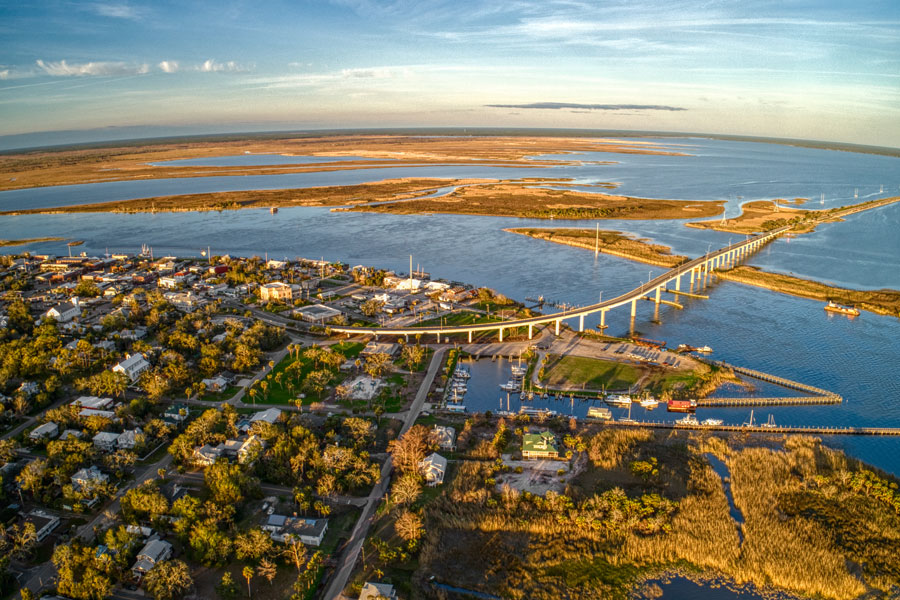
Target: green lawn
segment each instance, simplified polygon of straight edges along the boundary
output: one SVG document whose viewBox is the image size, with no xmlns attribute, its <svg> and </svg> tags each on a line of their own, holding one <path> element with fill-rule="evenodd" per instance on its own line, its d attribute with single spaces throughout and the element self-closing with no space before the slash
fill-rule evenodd
<svg viewBox="0 0 900 600">
<path fill-rule="evenodd" d="M 265 404 L 278 404 L 289 405 L 303 391 L 301 385 L 296 385 L 292 394 L 285 379 L 280 386 L 275 380 L 276 376 L 284 371 L 295 362 L 299 362 L 301 366 L 299 373 L 299 381 L 302 382 L 305 378 L 315 367 L 314 363 L 302 354 L 297 360 L 289 355 L 284 357 L 265 378 L 268 383 L 268 394 L 264 400 L 261 390 L 257 393 L 256 403 Z M 330 347 L 334 351 L 342 354 L 347 358 L 355 358 L 366 345 L 355 342 L 341 342 Z M 329 385 L 338 385 L 347 375 L 335 370 Z M 309 404 L 320 400 L 315 395 L 308 394 L 302 403 Z M 244 399 L 244 403 L 254 403 L 249 394 Z M 325 391 L 321 395 L 325 397 Z"/>
<path fill-rule="evenodd" d="M 200 396 L 200 399 L 204 401 L 217 402 L 221 402 L 231 398 L 241 389 L 237 386 L 230 386 L 225 389 L 218 392 L 206 392 Z"/>
<path fill-rule="evenodd" d="M 616 362 L 575 356 L 548 355 L 548 361 L 544 368 L 545 375 L 541 382 L 548 387 L 570 388 L 583 386 L 589 389 L 599 389 L 604 386 L 609 389 L 621 389 L 629 387 L 637 381 L 641 374 L 640 370 L 630 365 Z"/>
</svg>

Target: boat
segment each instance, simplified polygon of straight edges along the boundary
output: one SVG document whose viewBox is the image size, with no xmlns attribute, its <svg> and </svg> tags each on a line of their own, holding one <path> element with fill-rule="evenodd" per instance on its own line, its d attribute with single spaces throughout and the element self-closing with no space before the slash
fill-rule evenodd
<svg viewBox="0 0 900 600">
<path fill-rule="evenodd" d="M 521 391 L 517 382 L 513 380 L 509 380 L 506 384 L 502 384 L 499 386 L 503 391 L 512 392 L 516 392 Z"/>
<path fill-rule="evenodd" d="M 278 208 L 273 206 L 274 207 L 270 207 L 270 213 L 273 214 L 277 213 L 278 212 Z"/>
<path fill-rule="evenodd" d="M 707 345 L 706 345 L 699 347 L 695 348 L 696 353 L 697 352 L 704 353 L 709 353 L 713 352 L 712 348 Z"/>
<path fill-rule="evenodd" d="M 765 428 L 776 428 L 777 426 L 775 423 L 773 414 L 769 414 L 769 416 L 767 422 L 763 423 L 762 423 L 758 426 Z"/>
<path fill-rule="evenodd" d="M 700 424 L 698 420 L 697 420 L 695 416 L 689 414 L 676 421 L 676 425 L 687 426 L 695 426 Z"/>
<path fill-rule="evenodd" d="M 640 406 L 646 409 L 651 410 L 655 408 L 659 405 L 659 401 L 657 399 L 650 397 L 642 398 L 639 402 Z"/>
<path fill-rule="evenodd" d="M 719 426 L 723 424 L 723 419 L 707 418 L 700 423 L 705 426 Z"/>
<path fill-rule="evenodd" d="M 528 369 L 528 366 L 514 365 L 511 368 L 511 373 L 514 378 L 520 378 L 524 377 Z"/>
<path fill-rule="evenodd" d="M 632 401 L 629 396 L 621 395 L 613 395 L 605 398 L 605 402 L 613 406 L 618 406 L 622 407 L 631 406 Z"/>
<path fill-rule="evenodd" d="M 603 420 L 610 420 L 612 416 L 611 410 L 605 407 L 599 407 L 593 406 L 588 408 L 587 417 L 592 418 Z"/>
<path fill-rule="evenodd" d="M 445 408 L 448 412 L 462 413 L 466 412 L 466 407 L 462 404 L 454 404 L 448 403 Z"/>
<path fill-rule="evenodd" d="M 696 400 L 669 400 L 667 403 L 667 410 L 670 412 L 681 412 L 685 413 L 692 412 L 696 412 L 697 404 Z"/>
<path fill-rule="evenodd" d="M 454 378 L 463 379 L 468 379 L 472 376 L 469 371 L 463 367 L 457 367 L 453 375 Z"/>
<path fill-rule="evenodd" d="M 824 310 L 829 312 L 833 312 L 850 316 L 860 316 L 860 310 L 853 307 L 842 306 L 833 302 L 834 301 L 830 301 L 824 306 Z"/>
<path fill-rule="evenodd" d="M 531 415 L 536 416 L 556 416 L 558 412 L 545 408 L 526 408 L 524 407 L 520 409 L 519 414 Z"/>
</svg>

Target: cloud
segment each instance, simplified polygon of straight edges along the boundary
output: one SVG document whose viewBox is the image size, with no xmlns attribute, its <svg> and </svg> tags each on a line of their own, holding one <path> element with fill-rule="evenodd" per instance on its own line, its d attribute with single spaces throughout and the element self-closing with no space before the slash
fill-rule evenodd
<svg viewBox="0 0 900 600">
<path fill-rule="evenodd" d="M 565 109 L 583 111 L 593 111 L 597 110 L 604 111 L 637 110 L 641 111 L 646 110 L 669 111 L 686 111 L 686 108 L 663 105 L 610 104 L 587 104 L 552 102 L 535 102 L 537 103 L 519 104 L 489 104 L 484 106 L 494 108 L 534 109 L 555 110 Z"/>
<path fill-rule="evenodd" d="M 10 74 L 10 73 L 9 69 L 2 69 L 4 70 L 0 70 L 0 80 L 5 80 L 9 78 Z"/>
<path fill-rule="evenodd" d="M 168 73 L 176 73 L 179 69 L 179 65 L 178 61 L 162 61 L 157 65 L 163 72 Z"/>
<path fill-rule="evenodd" d="M 213 59 L 207 59 L 196 69 L 201 72 L 241 72 L 249 70 L 249 68 L 238 64 L 234 61 L 230 61 L 221 63 Z"/>
<path fill-rule="evenodd" d="M 82 63 L 69 63 L 65 60 L 54 62 L 48 62 L 38 59 L 36 65 L 47 74 L 53 76 L 116 76 L 145 74 L 149 72 L 149 65 L 145 63 L 136 65 L 122 62 L 110 62 L 102 61 Z"/>
<path fill-rule="evenodd" d="M 98 15 L 106 17 L 133 20 L 139 20 L 144 16 L 145 12 L 144 8 L 139 8 L 123 3 L 112 3 L 96 2 L 87 5 L 86 9 L 90 10 Z"/>
</svg>

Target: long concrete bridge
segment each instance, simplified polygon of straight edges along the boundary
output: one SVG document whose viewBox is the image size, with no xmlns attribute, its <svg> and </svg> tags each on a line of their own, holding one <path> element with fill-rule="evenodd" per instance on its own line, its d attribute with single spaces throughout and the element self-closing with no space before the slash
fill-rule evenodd
<svg viewBox="0 0 900 600">
<path fill-rule="evenodd" d="M 466 325 L 446 326 L 370 327 L 331 327 L 332 333 L 360 334 L 404 336 L 426 334 L 435 334 L 439 343 L 442 335 L 466 333 L 471 344 L 473 332 L 497 331 L 502 343 L 505 330 L 528 327 L 528 339 L 532 339 L 535 326 L 555 323 L 555 335 L 559 335 L 562 321 L 578 318 L 578 331 L 584 331 L 584 317 L 600 312 L 600 326 L 604 328 L 606 314 L 609 310 L 630 304 L 632 320 L 636 314 L 637 301 L 643 299 L 653 300 L 658 306 L 661 302 L 661 292 L 668 291 L 676 294 L 681 293 L 681 282 L 683 277 L 689 277 L 691 287 L 697 279 L 704 278 L 713 270 L 719 267 L 730 267 L 792 227 L 785 226 L 730 245 L 678 266 L 666 272 L 630 291 L 609 300 L 552 314 L 520 319 Z M 674 291 L 667 286 L 674 282 Z"/>
</svg>

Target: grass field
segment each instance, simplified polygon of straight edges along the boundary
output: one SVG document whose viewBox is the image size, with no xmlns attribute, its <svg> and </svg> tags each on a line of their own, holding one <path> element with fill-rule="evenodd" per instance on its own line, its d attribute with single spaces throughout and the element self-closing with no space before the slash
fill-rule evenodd
<svg viewBox="0 0 900 600">
<path fill-rule="evenodd" d="M 215 402 L 221 402 L 230 399 L 237 393 L 240 388 L 237 386 L 228 386 L 228 387 L 217 392 L 207 392 L 201 395 L 200 399 L 204 401 Z"/>
<path fill-rule="evenodd" d="M 599 389 L 604 386 L 609 389 L 621 389 L 629 387 L 635 383 L 640 377 L 640 370 L 632 366 L 616 362 L 575 356 L 568 356 L 548 355 L 547 363 L 544 367 L 545 374 L 541 383 L 549 387 L 558 388 L 570 388 L 583 386 L 592 389 Z"/>
</svg>

